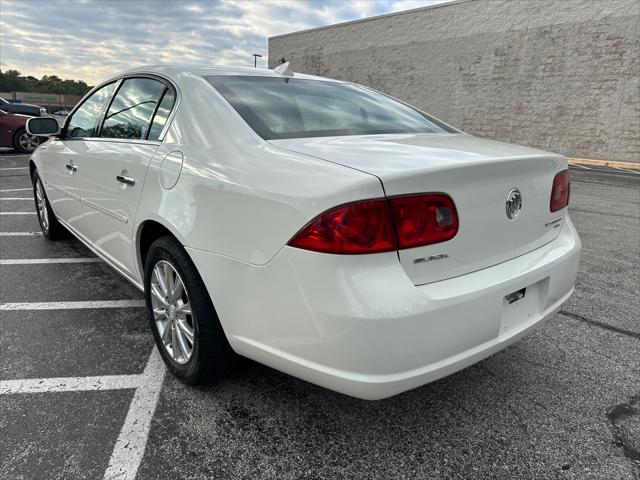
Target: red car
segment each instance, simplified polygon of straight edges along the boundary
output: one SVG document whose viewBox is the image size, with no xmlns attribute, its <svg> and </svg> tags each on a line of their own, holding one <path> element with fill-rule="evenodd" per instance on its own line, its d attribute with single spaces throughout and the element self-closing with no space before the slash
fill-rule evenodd
<svg viewBox="0 0 640 480">
<path fill-rule="evenodd" d="M 32 117 L 25 115 L 9 113 L 0 109 L 0 147 L 11 147 L 23 153 L 30 153 L 34 151 L 43 140 L 42 138 L 30 135 L 26 132 L 25 127 L 26 121 Z"/>
</svg>

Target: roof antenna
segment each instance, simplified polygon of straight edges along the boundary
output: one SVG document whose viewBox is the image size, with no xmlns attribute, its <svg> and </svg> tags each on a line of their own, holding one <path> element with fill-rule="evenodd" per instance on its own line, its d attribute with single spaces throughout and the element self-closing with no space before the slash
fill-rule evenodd
<svg viewBox="0 0 640 480">
<path fill-rule="evenodd" d="M 273 71 L 277 74 L 287 77 L 293 77 L 294 73 L 292 69 L 290 67 L 290 62 L 284 62 L 274 68 Z"/>
</svg>

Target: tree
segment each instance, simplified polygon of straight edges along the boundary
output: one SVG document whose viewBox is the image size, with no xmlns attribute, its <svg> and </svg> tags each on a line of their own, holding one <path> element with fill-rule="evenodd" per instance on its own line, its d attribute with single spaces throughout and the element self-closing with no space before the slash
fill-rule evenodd
<svg viewBox="0 0 640 480">
<path fill-rule="evenodd" d="M 41 79 L 31 76 L 22 76 L 20 72 L 16 70 L 7 70 L 3 72 L 0 69 L 0 91 L 7 92 L 17 91 L 77 95 L 82 96 L 92 88 L 83 81 L 70 79 L 61 80 L 57 75 L 44 75 Z"/>
</svg>

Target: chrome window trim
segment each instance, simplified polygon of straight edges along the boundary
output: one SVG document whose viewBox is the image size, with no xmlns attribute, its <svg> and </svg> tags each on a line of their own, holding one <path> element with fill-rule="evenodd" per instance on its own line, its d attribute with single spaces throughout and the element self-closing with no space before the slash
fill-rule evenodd
<svg viewBox="0 0 640 480">
<path fill-rule="evenodd" d="M 100 127 L 101 127 L 107 110 L 123 81 L 128 78 L 145 77 L 159 79 L 173 87 L 175 94 L 175 99 L 173 107 L 167 118 L 167 121 L 160 134 L 158 140 L 132 139 L 111 139 L 96 137 L 84 137 L 64 138 L 63 141 L 73 141 L 77 140 L 90 141 L 104 141 L 106 140 L 130 143 L 132 142 L 158 145 L 163 142 L 166 135 L 175 117 L 182 100 L 182 95 L 181 91 L 173 80 L 167 76 L 160 73 L 141 70 L 142 71 L 129 72 L 111 77 L 93 88 L 81 99 L 71 111 L 67 117 L 61 131 L 66 132 L 69 120 L 78 108 L 96 91 L 109 83 L 118 82 L 114 91 L 110 97 L 105 110 L 100 115 Z"/>
</svg>

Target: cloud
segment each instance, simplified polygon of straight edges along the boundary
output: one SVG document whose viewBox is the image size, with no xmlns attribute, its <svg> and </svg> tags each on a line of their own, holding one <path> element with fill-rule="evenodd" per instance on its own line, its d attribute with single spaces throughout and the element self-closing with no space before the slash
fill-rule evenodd
<svg viewBox="0 0 640 480">
<path fill-rule="evenodd" d="M 268 37 L 280 34 L 438 3 L 446 0 L 207 0 L 182 1 L 160 0 L 85 0 L 80 2 L 64 0 L 33 0 L 29 2 L 2 0 L 0 4 L 0 69 L 13 69 L 39 77 L 46 74 L 55 74 L 62 78 L 82 79 L 91 85 L 121 70 L 144 64 L 179 63 L 253 65 L 252 53 L 262 54 L 261 66 L 266 66 Z"/>
</svg>

